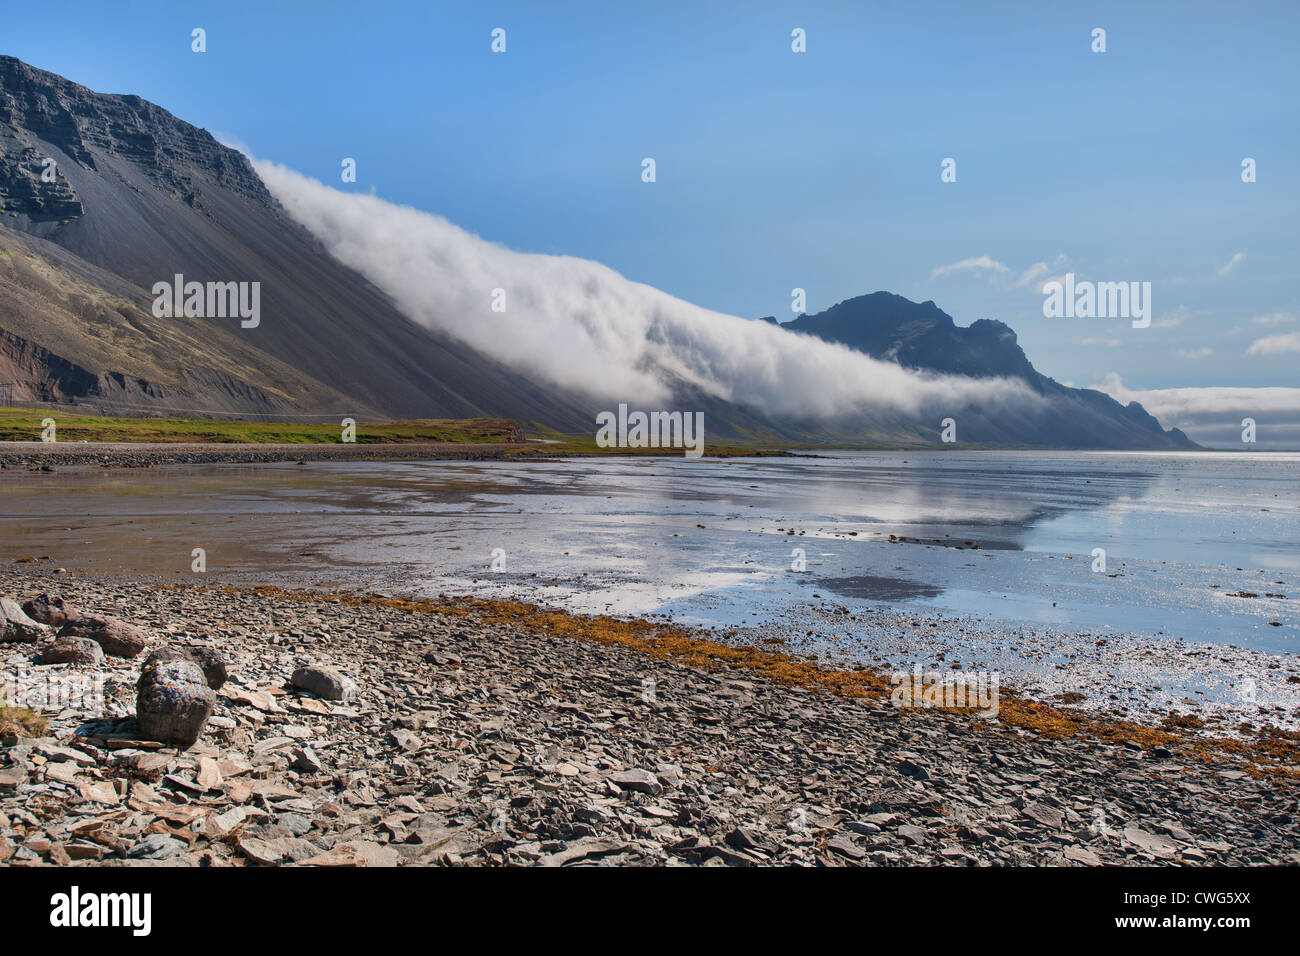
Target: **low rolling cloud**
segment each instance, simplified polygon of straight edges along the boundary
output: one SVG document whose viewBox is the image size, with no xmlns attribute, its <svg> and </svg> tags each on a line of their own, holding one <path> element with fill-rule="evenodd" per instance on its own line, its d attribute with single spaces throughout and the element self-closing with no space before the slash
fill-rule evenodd
<svg viewBox="0 0 1300 956">
<path fill-rule="evenodd" d="M 1257 423 L 1256 442 L 1260 448 L 1300 449 L 1300 388 L 1284 387 L 1188 387 L 1153 389 L 1133 389 L 1126 387 L 1118 373 L 1110 372 L 1100 385 L 1091 386 L 1123 403 L 1138 402 L 1165 426 L 1180 428 L 1194 440 L 1212 447 L 1241 448 L 1242 421 L 1248 417 Z"/>
<path fill-rule="evenodd" d="M 625 277 L 597 262 L 574 257 L 517 252 L 469 233 L 441 217 L 369 195 L 341 192 L 278 164 L 253 159 L 257 172 L 290 215 L 316 235 L 333 255 L 380 287 L 413 320 L 456 338 L 538 380 L 583 392 L 599 400 L 666 404 L 681 382 L 712 396 L 779 415 L 829 417 L 869 407 L 892 407 L 911 414 L 934 402 L 984 404 L 1032 394 L 1018 381 L 923 374 L 766 323 L 707 310 Z M 504 290 L 506 311 L 492 311 L 494 290 Z"/>
</svg>

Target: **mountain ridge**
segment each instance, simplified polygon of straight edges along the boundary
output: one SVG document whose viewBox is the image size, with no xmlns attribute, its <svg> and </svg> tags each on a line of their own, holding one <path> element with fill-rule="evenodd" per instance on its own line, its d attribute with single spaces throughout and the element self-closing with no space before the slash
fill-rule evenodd
<svg viewBox="0 0 1300 956">
<path fill-rule="evenodd" d="M 382 290 L 336 258 L 283 208 L 243 154 L 137 95 L 99 93 L 10 57 L 0 56 L 0 372 L 25 400 L 84 404 L 104 411 L 137 414 L 188 409 L 197 415 L 317 415 L 339 412 L 377 418 L 512 418 L 538 430 L 592 434 L 599 403 L 574 388 L 547 386 L 448 335 L 416 323 Z M 1036 372 L 1006 324 L 984 319 L 963 330 L 933 302 L 915 303 L 890 293 L 873 293 L 783 326 L 923 371 L 987 377 L 1012 376 L 1028 383 L 1043 399 L 1034 407 L 961 408 L 962 442 L 1116 448 L 1189 447 L 1185 435 L 1165 431 L 1137 405 L 1124 408 L 1100 393 L 1066 388 Z M 677 381 L 674 402 L 705 411 L 714 437 L 802 443 L 935 443 L 943 407 L 925 408 L 914 414 L 874 406 L 830 420 L 794 420 L 728 401 Z M 262 321 L 253 329 L 222 318 L 160 318 L 150 308 L 153 284 L 180 274 L 189 282 L 260 282 Z M 862 322 L 864 301 L 872 315 L 893 316 L 890 322 Z"/>
<path fill-rule="evenodd" d="M 1038 371 L 1020 346 L 1014 329 L 997 319 L 979 319 L 964 327 L 930 300 L 918 303 L 892 292 L 879 291 L 845 299 L 816 314 L 803 314 L 783 324 L 770 315 L 761 320 L 779 324 L 781 328 L 841 344 L 881 360 L 892 361 L 918 371 L 960 375 L 1001 376 L 1018 379 L 1049 400 L 1076 403 L 1099 414 L 1111 412 L 1137 431 L 1137 438 L 1146 432 L 1166 440 L 1173 447 L 1192 449 L 1200 447 L 1177 428 L 1167 430 L 1136 401 L 1124 405 L 1100 391 L 1065 386 Z"/>
</svg>

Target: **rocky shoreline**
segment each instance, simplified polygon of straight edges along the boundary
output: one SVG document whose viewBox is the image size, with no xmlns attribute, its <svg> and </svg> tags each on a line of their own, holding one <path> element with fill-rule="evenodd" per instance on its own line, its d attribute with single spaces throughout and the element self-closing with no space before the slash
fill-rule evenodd
<svg viewBox="0 0 1300 956">
<path fill-rule="evenodd" d="M 0 445 L 0 468 L 51 470 L 61 466 L 145 468 L 163 465 L 275 463 L 313 461 L 461 460 L 489 460 L 524 455 L 539 448 L 535 445 L 504 443 L 442 443 L 414 442 L 408 443 L 254 444 L 89 442 L 85 443 L 6 442 Z"/>
<path fill-rule="evenodd" d="M 118 618 L 143 630 L 149 644 L 130 658 L 107 652 L 42 664 L 54 631 L 0 643 L 0 674 L 24 687 L 100 688 L 103 702 L 87 708 L 88 696 L 42 712 L 49 722 L 36 739 L 0 729 L 0 862 L 10 865 L 609 865 L 934 865 L 1299 864 L 1295 742 L 1283 737 L 1265 756 L 1240 744 L 1224 752 L 1163 732 L 1070 721 L 1067 715 L 1006 707 L 998 719 L 894 705 L 864 678 L 808 679 L 805 664 L 729 649 L 686 634 L 464 598 L 421 603 L 373 595 L 316 595 L 116 581 L 19 566 L 0 572 L 0 595 L 22 600 L 42 591 L 97 619 Z M 188 748 L 146 740 L 135 717 L 141 664 L 161 647 L 202 649 L 204 666 L 221 659 L 221 681 L 192 664 L 167 664 L 187 681 L 215 683 L 213 711 L 196 743 Z M 307 681 L 304 667 L 339 676 L 347 685 Z M 57 640 L 96 640 L 96 626 Z"/>
</svg>

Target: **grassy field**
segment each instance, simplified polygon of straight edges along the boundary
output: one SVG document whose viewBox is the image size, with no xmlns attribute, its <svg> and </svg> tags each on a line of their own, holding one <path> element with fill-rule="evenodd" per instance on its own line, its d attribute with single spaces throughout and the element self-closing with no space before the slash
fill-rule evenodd
<svg viewBox="0 0 1300 956">
<path fill-rule="evenodd" d="M 260 444 L 273 443 L 341 443 L 342 427 L 337 423 L 247 422 L 203 419 L 126 418 L 80 415 L 37 409 L 0 407 L 0 441 L 35 441 L 41 438 L 43 419 L 52 418 L 56 423 L 56 437 L 61 443 L 78 441 Z M 519 425 L 511 420 L 482 418 L 461 420 L 426 419 L 378 423 L 356 422 L 356 444 L 448 442 L 467 443 L 520 441 Z"/>
<path fill-rule="evenodd" d="M 135 418 L 80 415 L 43 409 L 0 407 L 0 441 L 39 441 L 46 417 L 55 419 L 57 442 L 276 444 L 340 444 L 343 427 L 336 423 L 255 422 L 202 419 Z M 376 423 L 356 422 L 356 444 L 463 443 L 523 443 L 523 433 L 518 423 L 508 419 L 479 418 L 475 419 L 425 419 Z M 543 439 L 511 452 L 535 456 L 681 456 L 682 448 L 600 448 L 593 435 L 569 435 L 542 428 L 533 433 Z M 786 453 L 772 449 L 775 442 L 706 442 L 704 450 L 708 456 L 748 456 Z"/>
</svg>

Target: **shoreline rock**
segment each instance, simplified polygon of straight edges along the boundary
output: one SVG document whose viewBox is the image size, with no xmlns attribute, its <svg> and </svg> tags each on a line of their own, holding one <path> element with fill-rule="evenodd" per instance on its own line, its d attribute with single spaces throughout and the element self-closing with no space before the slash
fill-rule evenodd
<svg viewBox="0 0 1300 956">
<path fill-rule="evenodd" d="M 50 628 L 29 617 L 18 603 L 8 598 L 0 598 L 0 644 L 33 642 L 43 639 L 52 633 Z"/>
<path fill-rule="evenodd" d="M 139 655 L 150 643 L 149 635 L 141 628 L 112 616 L 81 615 L 64 625 L 59 632 L 59 637 L 71 637 L 88 638 L 101 646 L 105 654 L 116 657 L 133 658 Z"/>
<path fill-rule="evenodd" d="M 195 664 L 186 660 L 151 660 L 142 668 L 137 691 L 137 722 L 143 739 L 189 747 L 197 741 L 213 712 L 216 701 L 215 693 L 207 686 L 202 670 Z"/>
<path fill-rule="evenodd" d="M 46 737 L 0 739 L 0 859 L 14 865 L 334 866 L 453 865 L 1248 865 L 1300 863 L 1296 819 L 1300 784 L 1284 774 L 1247 773 L 1240 755 L 1210 760 L 1189 742 L 1112 742 L 1085 732 L 1059 739 L 1009 724 L 776 682 L 752 670 L 672 659 L 616 642 L 579 639 L 547 631 L 538 621 L 469 601 L 445 600 L 445 612 L 420 614 L 392 601 L 306 600 L 289 595 L 70 576 L 58 580 L 68 599 L 87 609 L 125 614 L 167 643 L 144 662 L 106 656 L 97 668 L 61 663 L 48 672 L 63 678 L 102 679 L 103 700 L 92 708 L 52 707 Z M 226 663 L 226 682 L 217 695 L 200 665 L 184 657 L 199 636 Z M 0 669 L 31 666 L 29 645 L 0 645 Z M 49 580 L 38 573 L 0 571 L 0 590 Z M 176 713 L 185 733 L 153 723 L 154 713 Z M 154 736 L 184 738 L 176 746 L 149 739 Z"/>
</svg>

